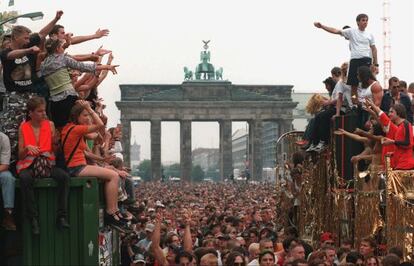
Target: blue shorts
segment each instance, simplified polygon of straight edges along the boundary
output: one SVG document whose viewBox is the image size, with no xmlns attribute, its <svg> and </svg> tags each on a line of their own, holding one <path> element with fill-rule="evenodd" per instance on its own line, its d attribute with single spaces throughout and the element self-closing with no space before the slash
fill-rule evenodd
<svg viewBox="0 0 414 266">
<path fill-rule="evenodd" d="M 67 167 L 67 171 L 71 177 L 75 177 L 80 175 L 78 174 L 87 166 L 85 165 L 78 165 L 80 166 L 71 167 Z"/>
</svg>

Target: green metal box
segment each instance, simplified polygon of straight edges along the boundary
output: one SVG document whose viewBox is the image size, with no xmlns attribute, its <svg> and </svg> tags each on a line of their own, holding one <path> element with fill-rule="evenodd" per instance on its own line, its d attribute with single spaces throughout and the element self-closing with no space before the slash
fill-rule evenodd
<svg viewBox="0 0 414 266">
<path fill-rule="evenodd" d="M 99 260 L 98 258 L 99 248 L 98 243 L 99 221 L 99 184 L 95 178 L 83 178 L 71 178 L 70 184 L 69 203 L 68 209 L 69 217 L 70 229 L 58 230 L 56 226 L 56 207 L 57 203 L 56 186 L 56 182 L 50 178 L 37 180 L 35 183 L 35 193 L 37 205 L 39 213 L 40 235 L 33 235 L 28 219 L 24 219 L 23 226 L 23 265 L 97 265 Z"/>
</svg>

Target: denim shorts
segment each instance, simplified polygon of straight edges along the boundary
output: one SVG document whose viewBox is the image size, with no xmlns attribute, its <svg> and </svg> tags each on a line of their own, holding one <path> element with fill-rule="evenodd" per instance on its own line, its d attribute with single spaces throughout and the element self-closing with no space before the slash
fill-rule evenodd
<svg viewBox="0 0 414 266">
<path fill-rule="evenodd" d="M 87 166 L 85 165 L 78 165 L 80 166 L 71 167 L 67 167 L 67 171 L 71 177 L 75 177 L 79 175 L 79 173 Z"/>
</svg>

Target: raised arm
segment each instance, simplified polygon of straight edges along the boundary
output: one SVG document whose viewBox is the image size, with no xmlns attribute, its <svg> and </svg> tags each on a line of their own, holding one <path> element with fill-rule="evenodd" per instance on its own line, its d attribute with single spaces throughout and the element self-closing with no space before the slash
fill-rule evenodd
<svg viewBox="0 0 414 266">
<path fill-rule="evenodd" d="M 362 130 L 358 128 L 357 128 L 354 133 L 367 138 L 375 141 L 381 142 L 381 140 L 383 137 L 384 136 L 373 135 L 372 133 Z"/>
<path fill-rule="evenodd" d="M 104 30 L 98 29 L 94 34 L 90 35 L 82 36 L 78 36 L 72 37 L 71 42 L 71 44 L 78 44 L 87 41 L 95 39 L 98 39 L 108 35 L 109 34 L 109 30 L 107 29 L 102 29 Z"/>
<path fill-rule="evenodd" d="M 160 246 L 160 238 L 161 222 L 162 218 L 160 214 L 158 213 L 156 218 L 155 221 L 155 225 L 151 240 L 152 240 L 151 247 L 151 249 L 153 253 L 155 258 L 160 264 L 161 265 L 168 265 L 168 262 L 164 256 L 163 252 Z"/>
<path fill-rule="evenodd" d="M 319 22 L 314 22 L 314 26 L 318 28 L 320 28 L 330 33 L 335 34 L 341 34 L 341 30 L 331 27 L 324 25 Z"/>
<path fill-rule="evenodd" d="M 187 213 L 184 218 L 185 224 L 186 222 L 185 226 L 183 240 L 183 246 L 184 250 L 188 252 L 192 252 L 192 245 L 191 230 L 190 228 L 192 220 L 191 219 L 191 214 Z"/>
<path fill-rule="evenodd" d="M 63 11 L 60 10 L 56 12 L 56 14 L 55 18 L 51 21 L 43 28 L 38 33 L 41 39 L 44 40 L 46 37 L 50 32 L 56 24 L 60 19 L 63 14 Z"/>
<path fill-rule="evenodd" d="M 372 95 L 373 99 L 373 103 L 377 106 L 381 106 L 381 104 L 383 96 L 383 90 L 379 83 L 377 81 L 371 88 Z"/>
<path fill-rule="evenodd" d="M 7 54 L 7 59 L 9 60 L 13 60 L 17 58 L 20 58 L 28 54 L 36 54 L 40 52 L 40 48 L 37 46 L 32 46 L 32 47 L 24 49 L 19 49 L 13 50 L 8 53 Z"/>
<path fill-rule="evenodd" d="M 98 81 L 96 85 L 97 86 L 99 86 L 102 82 L 107 76 L 108 74 L 108 70 L 102 70 L 99 76 Z M 106 65 L 111 65 L 114 58 L 112 53 L 113 52 L 109 53 L 108 59 Z"/>
<path fill-rule="evenodd" d="M 87 133 L 95 132 L 99 130 L 104 127 L 104 124 L 97 114 L 93 110 L 90 105 L 89 102 L 82 100 L 78 100 L 77 103 L 81 104 L 87 110 L 91 116 L 93 120 L 93 124 L 89 125 L 88 128 Z"/>
<path fill-rule="evenodd" d="M 335 130 L 334 134 L 339 135 L 343 135 L 348 137 L 354 140 L 359 142 L 366 143 L 368 142 L 368 138 L 359 136 L 359 135 L 349 132 L 343 129 L 337 129 L 339 130 Z"/>
</svg>

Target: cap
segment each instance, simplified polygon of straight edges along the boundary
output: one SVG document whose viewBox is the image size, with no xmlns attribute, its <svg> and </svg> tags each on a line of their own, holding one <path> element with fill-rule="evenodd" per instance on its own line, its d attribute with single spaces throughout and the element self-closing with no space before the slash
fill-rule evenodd
<svg viewBox="0 0 414 266">
<path fill-rule="evenodd" d="M 140 263 L 138 262 L 146 263 L 145 258 L 142 254 L 135 254 L 135 255 L 133 259 L 133 263 Z"/>
<path fill-rule="evenodd" d="M 146 223 L 145 231 L 153 232 L 155 227 L 154 224 L 148 223 L 147 225 Z"/>
<path fill-rule="evenodd" d="M 153 208 L 148 208 L 148 212 L 155 212 L 155 209 Z"/>
<path fill-rule="evenodd" d="M 156 204 L 156 208 L 157 207 L 165 208 L 165 205 L 161 203 L 162 202 L 158 200 L 158 202 L 157 200 L 155 206 Z"/>
</svg>

